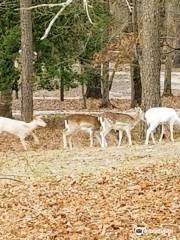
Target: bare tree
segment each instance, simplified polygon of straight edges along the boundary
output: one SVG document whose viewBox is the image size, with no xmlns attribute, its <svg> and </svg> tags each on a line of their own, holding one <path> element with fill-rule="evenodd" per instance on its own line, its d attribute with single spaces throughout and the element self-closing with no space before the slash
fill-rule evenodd
<svg viewBox="0 0 180 240">
<path fill-rule="evenodd" d="M 152 107 L 161 105 L 160 90 L 160 71 L 161 67 L 160 56 L 160 47 L 159 24 L 159 0 L 153 0 L 145 1 L 147 0 L 142 0 L 142 18 L 143 22 L 142 29 L 143 44 L 142 49 L 141 74 L 142 84 L 142 106 L 144 110 L 146 110 Z"/>
<path fill-rule="evenodd" d="M 21 57 L 22 66 L 21 73 L 21 81 L 22 79 L 21 86 L 21 115 L 23 120 L 28 122 L 32 120 L 33 114 L 33 92 L 32 88 L 33 66 L 33 61 L 32 40 L 32 23 L 31 12 L 32 11 L 27 8 L 31 7 L 32 1 L 30 0 L 20 0 L 20 5 L 21 11 L 20 9 L 21 27 L 21 48 L 22 52 Z"/>
</svg>

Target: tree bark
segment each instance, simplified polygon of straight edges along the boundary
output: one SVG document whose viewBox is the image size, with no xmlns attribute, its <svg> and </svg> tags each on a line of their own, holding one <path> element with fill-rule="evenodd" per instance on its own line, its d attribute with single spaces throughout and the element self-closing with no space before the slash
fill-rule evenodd
<svg viewBox="0 0 180 240">
<path fill-rule="evenodd" d="M 83 82 L 81 86 L 82 87 L 82 91 L 83 101 L 83 108 L 86 109 L 87 109 L 87 103 L 86 99 L 85 86 Z"/>
<path fill-rule="evenodd" d="M 105 61 L 101 66 L 102 66 L 102 73 L 101 86 L 102 98 L 102 102 L 100 107 L 102 107 L 106 108 L 111 106 L 110 100 L 109 97 L 110 86 L 109 71 L 109 61 Z M 110 14 L 110 7 L 109 0 L 105 0 L 107 1 L 104 1 L 104 10 L 108 13 Z M 109 25 L 106 30 L 105 38 L 108 40 L 110 35 L 110 30 Z"/>
<path fill-rule="evenodd" d="M 171 80 L 172 64 L 172 54 L 168 54 L 166 57 L 165 64 L 165 71 L 164 86 L 163 96 L 173 96 L 172 91 L 171 84 Z"/>
<path fill-rule="evenodd" d="M 141 105 L 142 89 L 141 81 L 140 68 L 139 62 L 137 57 L 133 54 L 130 67 L 131 75 L 131 107 L 133 108 Z"/>
<path fill-rule="evenodd" d="M 135 42 L 133 51 L 132 56 L 130 67 L 131 73 L 131 107 L 140 106 L 141 104 L 142 91 L 141 78 L 140 72 L 139 55 L 140 51 L 138 51 L 139 47 L 138 38 L 138 27 L 137 8 L 137 0 L 133 0 L 133 4 L 132 21 L 132 25 L 133 29 L 134 37 Z"/>
<path fill-rule="evenodd" d="M 21 47 L 22 51 L 21 60 L 22 64 L 21 77 L 22 81 L 21 86 L 21 114 L 22 120 L 26 121 L 28 122 L 32 120 L 33 116 L 33 91 L 32 86 L 33 66 L 33 62 L 32 41 L 32 24 L 31 11 L 26 9 L 21 9 L 23 8 L 27 8 L 31 6 L 32 2 L 31 0 L 20 0 L 20 5 L 21 11 L 20 9 L 21 25 Z"/>
<path fill-rule="evenodd" d="M 142 106 L 145 111 L 150 108 L 153 107 L 161 106 L 160 87 L 160 70 L 161 66 L 160 57 L 160 47 L 159 24 L 159 0 L 153 0 L 145 1 L 147 0 L 142 0 L 142 20 L 143 24 L 142 29 L 143 41 L 141 69 L 142 89 Z"/>
<path fill-rule="evenodd" d="M 60 100 L 63 101 L 64 101 L 64 69 L 62 65 L 60 67 Z"/>
<path fill-rule="evenodd" d="M 180 49 L 180 18 L 178 18 L 176 25 L 176 40 L 177 38 L 176 43 L 176 48 Z M 179 68 L 180 68 L 180 50 L 177 50 L 175 53 L 174 63 L 174 67 Z"/>
<path fill-rule="evenodd" d="M 174 38 L 175 32 L 175 28 L 174 30 L 175 22 L 175 13 L 174 15 L 175 7 L 175 1 L 173 0 L 172 1 L 166 0 L 165 2 L 165 6 L 166 24 L 166 34 L 167 38 L 166 40 L 169 45 L 173 47 L 174 43 L 173 36 Z M 165 66 L 165 72 L 164 87 L 163 96 L 172 96 L 171 82 L 171 78 L 172 64 L 174 53 L 169 53 L 166 55 Z M 167 52 L 172 49 L 167 48 Z"/>
<path fill-rule="evenodd" d="M 0 92 L 0 116 L 12 118 L 12 90 L 10 89 L 8 90 L 4 90 Z"/>
<path fill-rule="evenodd" d="M 109 79 L 109 62 L 106 62 L 102 64 L 102 80 L 101 82 L 102 86 L 101 90 L 102 88 L 102 102 L 101 107 L 102 107 L 106 108 L 111 106 L 110 100 L 109 97 L 110 82 Z"/>
</svg>

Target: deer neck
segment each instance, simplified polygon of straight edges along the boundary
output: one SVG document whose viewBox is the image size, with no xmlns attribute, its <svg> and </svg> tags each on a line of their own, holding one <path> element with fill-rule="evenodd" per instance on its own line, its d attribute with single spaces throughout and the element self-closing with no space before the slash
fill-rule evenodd
<svg viewBox="0 0 180 240">
<path fill-rule="evenodd" d="M 31 130 L 33 130 L 31 131 L 35 130 L 38 126 L 35 120 L 32 121 L 28 123 L 27 124 L 30 129 Z"/>
<path fill-rule="evenodd" d="M 134 117 L 134 124 L 133 125 L 135 126 L 139 123 L 141 119 L 140 120 L 140 115 L 141 114 L 137 113 L 136 114 Z"/>
</svg>

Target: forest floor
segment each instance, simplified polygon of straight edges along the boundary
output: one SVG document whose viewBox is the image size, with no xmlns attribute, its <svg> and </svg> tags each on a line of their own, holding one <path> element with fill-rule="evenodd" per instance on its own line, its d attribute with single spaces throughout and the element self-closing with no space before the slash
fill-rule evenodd
<svg viewBox="0 0 180 240">
<path fill-rule="evenodd" d="M 160 145 L 135 145 L 131 147 L 123 146 L 119 148 L 112 146 L 104 150 L 97 147 L 92 148 L 80 146 L 71 150 L 64 150 L 59 146 L 55 149 L 50 149 L 55 138 L 50 135 L 45 149 L 41 146 L 26 152 L 17 149 L 0 153 L 0 240 L 7 240 L 32 239 L 41 240 L 47 239 L 52 240 L 130 240 L 134 239 L 153 240 L 157 239 L 164 240 L 176 240 L 180 239 L 180 164 L 180 150 L 178 138 L 176 143 L 164 143 Z M 139 228 L 145 232 L 139 237 L 135 231 Z"/>
<path fill-rule="evenodd" d="M 93 240 L 131 240 L 135 239 L 152 240 L 180 240 L 180 135 L 180 128 L 175 126 L 175 143 L 170 143 L 168 133 L 162 144 L 145 146 L 139 135 L 139 125 L 134 129 L 132 135 L 134 145 L 128 148 L 126 136 L 121 147 L 115 147 L 115 136 L 111 135 L 108 138 L 109 148 L 101 149 L 96 141 L 95 147 L 89 148 L 89 140 L 86 134 L 80 133 L 73 137 L 74 147 L 71 151 L 63 149 L 62 138 L 62 132 L 64 121 L 64 114 L 51 116 L 43 116 L 48 126 L 35 131 L 40 140 L 40 145 L 33 144 L 32 139 L 28 137 L 29 147 L 28 151 L 23 151 L 21 144 L 16 137 L 4 134 L 0 135 L 0 240 Z M 80 99 L 67 99 L 62 103 L 56 99 L 52 100 L 34 99 L 34 106 L 36 110 L 82 111 L 95 112 L 99 111 L 99 100 L 88 100 L 88 109 L 84 110 Z M 130 101 L 126 99 L 111 99 L 112 103 L 117 107 L 113 111 L 123 111 L 130 109 Z M 180 109 L 180 97 L 163 98 L 163 105 Z M 13 104 L 14 112 L 20 109 L 19 101 L 15 100 Z M 141 238 L 136 231 L 138 226 L 143 231 Z"/>
<path fill-rule="evenodd" d="M 0 240 L 17 240 L 21 239 L 28 240 L 55 240 L 130 240 L 134 239 L 153 240 L 158 239 L 175 240 L 180 239 L 180 153 L 180 129 L 176 125 L 175 132 L 175 143 L 170 143 L 168 133 L 162 144 L 145 146 L 143 141 L 139 137 L 139 127 L 133 130 L 133 146 L 129 148 L 125 137 L 121 147 L 115 147 L 115 136 L 110 135 L 108 139 L 109 147 L 105 149 L 101 149 L 96 141 L 94 148 L 89 147 L 89 140 L 86 134 L 80 133 L 73 137 L 74 146 L 73 150 L 64 150 L 62 142 L 62 132 L 64 121 L 64 115 L 45 116 L 47 127 L 35 130 L 42 144 L 34 145 L 31 138 L 27 139 L 29 143 L 29 150 L 25 152 L 16 137 L 4 134 L 0 135 Z M 35 105 L 39 109 L 46 108 L 53 109 L 54 104 L 51 100 L 45 104 L 41 101 L 35 99 Z M 129 100 L 115 100 L 119 110 L 129 109 Z M 166 105 L 174 103 L 174 107 L 179 106 L 179 98 L 164 99 Z M 78 110 L 79 100 L 70 101 L 66 100 L 66 105 Z M 98 111 L 98 102 L 94 100 L 94 107 L 89 108 L 88 111 Z M 140 226 L 140 231 L 144 231 L 143 236 L 139 237 L 135 232 Z"/>
</svg>

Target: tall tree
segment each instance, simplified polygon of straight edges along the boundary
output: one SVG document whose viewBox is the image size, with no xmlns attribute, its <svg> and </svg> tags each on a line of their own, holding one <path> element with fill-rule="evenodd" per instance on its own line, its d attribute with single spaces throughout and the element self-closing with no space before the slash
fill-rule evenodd
<svg viewBox="0 0 180 240">
<path fill-rule="evenodd" d="M 20 5 L 21 11 L 20 9 L 21 29 L 21 47 L 22 51 L 21 60 L 22 64 L 21 81 L 22 79 L 21 88 L 21 116 L 23 120 L 28 122 L 32 120 L 33 114 L 33 93 L 32 86 L 33 66 L 33 62 L 32 57 L 33 59 L 32 42 L 32 24 L 31 11 L 27 9 L 27 8 L 31 7 L 32 1 L 30 0 L 20 0 Z"/>
<path fill-rule="evenodd" d="M 102 88 L 101 86 L 102 90 L 102 102 L 101 107 L 107 108 L 107 107 L 111 106 L 111 105 L 109 97 L 110 86 L 109 75 L 109 61 L 102 63 Z"/>
<path fill-rule="evenodd" d="M 166 0 L 165 1 L 165 7 L 166 25 L 166 41 L 168 44 L 169 45 L 173 47 L 174 43 L 175 29 L 175 0 L 170 0 L 172 1 Z M 163 95 L 166 96 L 170 96 L 172 95 L 171 82 L 172 61 L 174 56 L 174 51 L 173 53 L 171 48 L 170 50 L 168 46 L 167 47 L 167 52 L 169 51 L 171 52 L 167 53 L 165 61 L 165 73 L 164 86 L 164 90 Z"/>
<path fill-rule="evenodd" d="M 131 107 L 135 107 L 137 105 L 141 105 L 142 88 L 141 83 L 140 67 L 139 60 L 140 49 L 139 48 L 139 43 L 138 24 L 137 10 L 138 6 L 138 0 L 133 0 L 132 3 L 133 3 L 132 14 L 132 24 L 134 36 L 134 46 L 132 54 L 130 67 L 131 73 Z"/>
<path fill-rule="evenodd" d="M 176 14 L 176 36 L 175 34 L 176 38 L 176 49 L 178 49 L 176 52 L 175 50 L 174 66 L 178 68 L 180 67 L 180 14 L 179 16 L 180 8 L 180 2 L 177 0 L 176 1 L 176 7 L 177 5 Z"/>
<path fill-rule="evenodd" d="M 109 69 L 109 60 L 105 60 L 102 64 L 102 88 L 102 100 L 101 107 L 105 107 L 106 108 L 110 106 L 111 106 L 110 100 L 109 98 L 110 86 Z M 104 1 L 104 11 L 106 11 L 106 13 L 110 15 L 110 4 L 109 0 L 105 0 L 107 1 Z M 110 36 L 110 26 L 107 26 L 105 33 L 105 38 L 108 40 Z"/>
<path fill-rule="evenodd" d="M 159 0 L 153 0 L 145 1 L 147 0 L 142 0 L 142 27 L 143 44 L 142 51 L 141 73 L 142 85 L 142 106 L 144 110 L 146 110 L 152 107 L 161 105 L 160 90 L 160 71 L 161 67 L 160 56 L 160 47 L 159 24 Z"/>
</svg>

